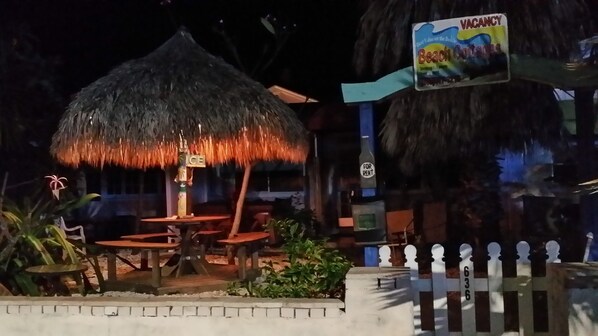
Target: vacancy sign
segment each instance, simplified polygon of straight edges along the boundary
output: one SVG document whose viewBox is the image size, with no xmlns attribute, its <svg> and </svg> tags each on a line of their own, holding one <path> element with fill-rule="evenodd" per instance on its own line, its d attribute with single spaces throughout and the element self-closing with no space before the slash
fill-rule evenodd
<svg viewBox="0 0 598 336">
<path fill-rule="evenodd" d="M 505 82 L 510 80 L 507 17 L 503 14 L 490 14 L 486 15 L 465 17 L 414 24 L 412 33 L 413 41 L 414 76 L 415 88 L 420 91 L 426 90 Z"/>
</svg>

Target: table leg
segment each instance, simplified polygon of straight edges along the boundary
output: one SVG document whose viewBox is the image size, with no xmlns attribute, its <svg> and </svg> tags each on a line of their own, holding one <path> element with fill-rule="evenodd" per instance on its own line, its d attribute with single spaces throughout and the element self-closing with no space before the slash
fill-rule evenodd
<svg viewBox="0 0 598 336">
<path fill-rule="evenodd" d="M 160 287 L 161 283 L 161 276 L 160 263 L 159 250 L 155 249 L 157 250 L 151 250 L 152 273 L 152 285 L 157 288 Z"/>
<path fill-rule="evenodd" d="M 148 251 L 146 250 L 142 250 L 140 253 L 140 270 L 148 270 Z"/>
<path fill-rule="evenodd" d="M 190 251 L 191 238 L 192 232 L 189 228 L 185 226 L 181 226 L 180 230 L 181 234 L 181 255 L 179 261 L 178 269 L 177 270 L 176 277 L 179 277 L 184 274 L 185 263 L 190 255 L 189 251 Z"/>
<path fill-rule="evenodd" d="M 255 244 L 251 244 L 251 268 L 254 269 L 259 269 L 259 247 L 257 243 L 253 243 Z"/>
<path fill-rule="evenodd" d="M 108 280 L 115 281 L 116 279 L 116 256 L 114 253 L 110 252 L 108 253 L 107 254 L 107 273 Z"/>
<path fill-rule="evenodd" d="M 239 267 L 239 277 L 241 280 L 245 280 L 247 276 L 246 271 L 246 267 L 247 255 L 246 246 L 244 245 L 240 245 L 237 250 L 237 256 Z"/>
<path fill-rule="evenodd" d="M 83 272 L 79 273 L 74 273 L 73 276 L 78 288 L 81 295 L 84 296 L 86 295 L 86 291 L 84 279 L 85 276 Z"/>
</svg>

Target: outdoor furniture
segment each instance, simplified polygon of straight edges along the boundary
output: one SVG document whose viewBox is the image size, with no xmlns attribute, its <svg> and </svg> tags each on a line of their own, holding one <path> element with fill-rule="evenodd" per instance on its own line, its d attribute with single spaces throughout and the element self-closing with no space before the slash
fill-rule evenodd
<svg viewBox="0 0 598 336">
<path fill-rule="evenodd" d="M 157 238 L 164 238 L 162 237 L 173 238 L 177 237 L 179 236 L 175 233 L 169 232 L 166 232 L 162 233 L 151 233 L 141 234 L 125 235 L 120 237 L 121 239 L 135 241 L 143 241 L 152 239 Z"/>
<path fill-rule="evenodd" d="M 63 218 L 64 217 L 59 217 L 54 220 L 56 226 L 57 226 L 62 230 L 64 231 L 67 238 L 67 239 L 74 240 L 78 240 L 82 242 L 84 244 L 86 243 L 86 239 L 83 226 L 79 225 L 71 227 L 67 227 Z"/>
<path fill-rule="evenodd" d="M 133 241 L 151 241 L 156 238 L 178 238 L 178 234 L 171 232 L 163 232 L 159 233 L 153 233 L 139 234 L 125 235 L 120 237 L 121 239 Z M 148 255 L 147 250 L 143 250 L 145 251 L 141 251 L 141 260 L 139 269 L 144 270 L 149 269 L 148 264 Z"/>
<path fill-rule="evenodd" d="M 239 233 L 230 238 L 218 240 L 219 243 L 236 248 L 237 250 L 237 256 L 239 267 L 238 275 L 241 280 L 245 280 L 247 277 L 247 268 L 246 270 L 247 254 L 251 253 L 251 270 L 256 272 L 259 268 L 258 262 L 259 252 L 261 246 L 261 242 L 270 237 L 270 234 L 265 232 L 250 232 L 248 233 Z"/>
<path fill-rule="evenodd" d="M 70 292 L 66 286 L 60 280 L 61 276 L 69 275 L 74 278 L 78 286 L 80 293 L 84 295 L 85 291 L 82 275 L 88 268 L 87 266 L 80 264 L 54 264 L 50 265 L 43 265 L 28 267 L 24 272 L 37 276 L 46 277 L 56 288 L 61 290 L 66 295 L 70 295 Z"/>
<path fill-rule="evenodd" d="M 117 240 L 115 241 L 98 241 L 94 244 L 114 250 L 123 249 L 134 249 L 149 250 L 151 254 L 152 272 L 152 286 L 156 287 L 160 287 L 161 283 L 161 277 L 160 258 L 159 254 L 160 250 L 169 250 L 179 248 L 179 243 L 164 243 L 142 242 L 123 240 Z M 115 281 L 116 279 L 116 253 L 107 253 L 108 269 L 108 280 Z"/>
<path fill-rule="evenodd" d="M 387 236 L 388 235 L 387 239 L 390 244 L 384 244 L 391 248 L 391 257 L 394 259 L 402 258 L 403 248 L 409 244 L 409 240 L 414 234 L 414 216 L 413 209 L 405 209 L 407 210 L 386 211 Z M 397 253 L 397 248 L 399 248 L 399 253 Z"/>
<path fill-rule="evenodd" d="M 224 232 L 219 230 L 200 230 L 202 231 L 197 231 L 193 234 L 193 238 L 194 242 L 198 245 L 200 258 L 201 260 L 205 260 L 206 253 L 208 246 L 212 245 L 214 241 L 214 237 Z"/>
<path fill-rule="evenodd" d="M 223 221 L 231 218 L 227 215 L 204 215 L 200 216 L 194 216 L 182 218 L 175 217 L 157 218 L 148 218 L 140 220 L 143 223 L 154 223 L 169 226 L 174 226 L 178 228 L 180 232 L 180 255 L 174 255 L 167 263 L 164 268 L 166 273 L 171 274 L 176 270 L 175 276 L 178 277 L 186 273 L 188 266 L 198 274 L 209 274 L 208 270 L 209 266 L 205 258 L 198 259 L 196 255 L 192 255 L 192 239 L 194 231 L 201 231 L 202 228 L 209 223 Z M 178 258 L 178 262 L 175 263 L 176 258 Z M 174 267 L 169 266 L 174 264 Z"/>
</svg>

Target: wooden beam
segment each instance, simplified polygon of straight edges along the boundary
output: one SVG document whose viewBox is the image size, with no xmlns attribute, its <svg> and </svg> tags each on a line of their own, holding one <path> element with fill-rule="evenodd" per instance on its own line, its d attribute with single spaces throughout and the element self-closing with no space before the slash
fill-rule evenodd
<svg viewBox="0 0 598 336">
<path fill-rule="evenodd" d="M 569 63 L 540 57 L 511 54 L 510 59 L 511 78 L 535 82 L 566 90 L 581 89 L 598 89 L 598 66 L 575 66 Z M 373 82 L 353 83 L 345 83 L 341 84 L 344 103 L 375 102 L 398 92 L 414 88 L 413 67 L 407 67 L 391 73 Z"/>
<path fill-rule="evenodd" d="M 341 84 L 341 88 L 344 102 L 349 103 L 374 102 L 384 98 L 399 91 L 404 90 L 411 89 L 414 87 L 413 76 L 413 67 L 407 67 L 389 74 L 373 82 L 357 83 L 345 83 Z"/>
</svg>

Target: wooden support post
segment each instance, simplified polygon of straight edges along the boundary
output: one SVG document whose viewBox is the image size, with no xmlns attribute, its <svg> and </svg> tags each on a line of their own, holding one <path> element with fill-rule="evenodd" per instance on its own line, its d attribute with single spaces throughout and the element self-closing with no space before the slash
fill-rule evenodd
<svg viewBox="0 0 598 336">
<path fill-rule="evenodd" d="M 374 131 L 373 108 L 373 104 L 369 102 L 359 104 L 360 120 L 360 133 L 361 137 L 368 137 L 369 147 L 372 153 L 375 153 L 375 136 Z M 378 266 L 378 251 L 377 246 L 364 246 L 364 262 L 365 266 L 375 267 Z M 362 188 L 362 197 L 375 196 L 376 194 L 376 188 Z"/>
<path fill-rule="evenodd" d="M 155 249 L 151 251 L 152 273 L 152 286 L 156 288 L 160 287 L 161 283 L 161 278 L 160 261 L 159 250 Z"/>
<path fill-rule="evenodd" d="M 250 245 L 251 247 L 251 268 L 254 269 L 259 269 L 259 243 L 254 243 Z"/>
<path fill-rule="evenodd" d="M 149 269 L 148 264 L 148 251 L 146 250 L 142 250 L 140 253 L 140 270 L 147 270 Z"/>
<path fill-rule="evenodd" d="M 246 269 L 247 253 L 246 246 L 244 245 L 240 245 L 237 249 L 238 268 L 239 276 L 240 280 L 245 280 L 247 276 Z"/>
<path fill-rule="evenodd" d="M 116 256 L 114 253 L 110 252 L 108 253 L 107 254 L 107 274 L 108 280 L 113 281 L 115 281 L 117 272 L 116 271 Z"/>
</svg>

